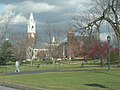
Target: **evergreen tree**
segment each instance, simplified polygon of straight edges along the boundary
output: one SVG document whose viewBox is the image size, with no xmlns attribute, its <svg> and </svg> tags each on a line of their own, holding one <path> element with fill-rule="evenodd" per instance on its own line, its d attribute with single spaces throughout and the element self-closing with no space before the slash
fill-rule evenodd
<svg viewBox="0 0 120 90">
<path fill-rule="evenodd" d="M 117 62 L 119 58 L 119 54 L 118 56 L 114 50 L 111 50 L 110 55 L 110 57 L 111 63 L 115 63 L 116 60 Z"/>
<path fill-rule="evenodd" d="M 8 40 L 4 41 L 1 45 L 1 46 L 0 50 L 1 48 L 0 53 L 0 65 L 4 65 L 8 62 L 13 60 L 13 56 L 12 45 L 9 41 L 10 40 Z"/>
</svg>

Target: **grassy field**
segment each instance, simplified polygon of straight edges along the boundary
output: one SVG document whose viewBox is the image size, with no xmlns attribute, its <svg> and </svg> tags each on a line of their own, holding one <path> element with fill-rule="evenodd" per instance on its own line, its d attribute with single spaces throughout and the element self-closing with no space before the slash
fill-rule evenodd
<svg viewBox="0 0 120 90">
<path fill-rule="evenodd" d="M 29 75 L 7 76 L 0 76 L 0 82 L 4 82 L 8 83 L 8 82 L 10 83 L 22 85 L 35 87 L 36 88 L 44 88 L 50 90 L 120 90 L 120 70 L 118 69 L 119 70 L 103 71 L 98 71 L 100 70 L 93 72 L 88 71 L 76 72 L 67 72 L 51 73 L 37 74 Z"/>
<path fill-rule="evenodd" d="M 40 64 L 37 62 L 33 62 L 33 66 L 32 67 L 30 63 L 24 64 L 20 64 L 20 71 L 28 71 L 43 70 L 59 70 L 57 69 L 62 70 L 75 70 L 73 69 L 77 70 L 75 69 L 80 70 L 91 70 L 92 68 L 92 70 L 96 69 L 107 70 L 107 65 L 103 67 L 100 67 L 99 63 L 93 64 L 93 60 L 91 65 L 91 62 L 86 63 L 82 68 L 82 61 L 72 61 L 70 62 L 65 62 L 58 64 L 60 63 L 54 64 L 43 64 L 45 63 Z M 4 66 L 0 66 L 0 73 L 13 72 L 15 71 L 15 65 L 8 65 Z M 115 68 L 113 65 L 112 68 L 116 69 L 116 65 Z M 40 65 L 39 66 L 39 67 L 36 66 Z"/>
<path fill-rule="evenodd" d="M 1 71 L 0 79 L 0 83 L 6 83 L 22 85 L 30 87 L 39 88 L 44 88 L 50 90 L 120 90 L 120 68 L 117 67 L 113 65 L 111 65 L 111 70 L 109 71 L 107 71 L 107 65 L 103 67 L 99 67 L 101 66 L 97 64 L 95 65 L 87 64 L 82 67 L 81 64 L 81 62 L 73 62 L 69 64 L 49 64 L 48 65 L 42 64 L 38 67 L 37 68 L 37 64 L 34 63 L 32 67 L 31 68 L 30 64 L 24 64 L 20 65 L 20 70 L 23 71 L 27 71 L 44 70 L 53 70 L 57 69 L 62 70 L 82 70 L 78 72 L 64 72 L 52 73 L 52 72 L 40 74 L 24 75 L 5 76 L 2 76 L 2 73 L 14 72 L 15 70 L 15 66 L 13 65 L 4 66 L 0 66 L 0 73 Z"/>
</svg>

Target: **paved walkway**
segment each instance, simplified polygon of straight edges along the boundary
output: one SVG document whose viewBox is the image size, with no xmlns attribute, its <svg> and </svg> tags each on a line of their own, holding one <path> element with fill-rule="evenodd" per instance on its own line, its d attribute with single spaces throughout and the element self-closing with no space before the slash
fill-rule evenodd
<svg viewBox="0 0 120 90">
<path fill-rule="evenodd" d="M 2 75 L 21 75 L 34 74 L 38 74 L 45 73 L 49 73 L 52 72 L 50 73 L 59 72 L 82 72 L 80 71 L 87 72 L 85 71 L 90 72 L 96 72 L 96 70 L 39 70 L 35 71 L 30 71 L 16 72 L 5 73 Z"/>
<path fill-rule="evenodd" d="M 8 87 L 0 86 L 0 90 L 18 90 L 16 89 L 10 88 Z"/>
<path fill-rule="evenodd" d="M 15 72 L 4 73 L 3 75 L 21 75 L 34 74 L 46 73 L 53 72 L 62 72 L 59 70 L 38 70 L 36 71 L 27 71 Z"/>
</svg>

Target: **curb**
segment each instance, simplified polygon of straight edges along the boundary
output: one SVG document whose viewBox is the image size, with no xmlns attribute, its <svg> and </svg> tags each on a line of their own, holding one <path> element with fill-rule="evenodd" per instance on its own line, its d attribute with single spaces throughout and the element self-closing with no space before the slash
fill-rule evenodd
<svg viewBox="0 0 120 90">
<path fill-rule="evenodd" d="M 3 86 L 13 88 L 19 90 L 46 90 L 48 89 L 40 88 L 34 88 L 22 85 L 14 84 L 4 82 L 0 82 L 0 86 Z"/>
</svg>

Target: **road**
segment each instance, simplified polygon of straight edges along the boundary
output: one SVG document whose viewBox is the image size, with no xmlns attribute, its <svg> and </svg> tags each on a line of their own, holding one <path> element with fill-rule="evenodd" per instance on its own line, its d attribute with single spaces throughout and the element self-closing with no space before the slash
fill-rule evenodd
<svg viewBox="0 0 120 90">
<path fill-rule="evenodd" d="M 0 90 L 18 90 L 16 89 L 10 88 L 8 87 L 0 86 Z"/>
</svg>

